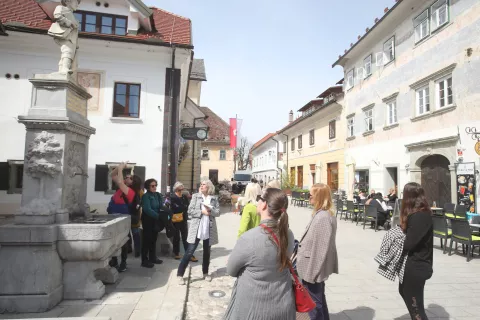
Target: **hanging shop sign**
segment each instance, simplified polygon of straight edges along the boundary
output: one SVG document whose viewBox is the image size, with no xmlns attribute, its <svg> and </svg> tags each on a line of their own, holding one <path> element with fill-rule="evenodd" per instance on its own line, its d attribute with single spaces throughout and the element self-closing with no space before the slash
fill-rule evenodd
<svg viewBox="0 0 480 320">
<path fill-rule="evenodd" d="M 185 128 L 181 129 L 181 137 L 186 140 L 205 140 L 207 137 L 207 130 L 204 128 Z"/>
<path fill-rule="evenodd" d="M 475 150 L 478 155 L 480 155 L 480 141 L 477 141 L 475 145 Z"/>
<path fill-rule="evenodd" d="M 457 192 L 457 204 L 466 206 L 468 211 L 474 213 L 475 211 L 476 194 L 475 191 L 476 187 L 475 176 L 475 163 L 472 162 L 468 163 L 456 163 L 456 170 Z"/>
</svg>

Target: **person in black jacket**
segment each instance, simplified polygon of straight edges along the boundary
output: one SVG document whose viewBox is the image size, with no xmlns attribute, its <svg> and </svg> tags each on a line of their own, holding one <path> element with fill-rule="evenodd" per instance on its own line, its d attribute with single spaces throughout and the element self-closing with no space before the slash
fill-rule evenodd
<svg viewBox="0 0 480 320">
<path fill-rule="evenodd" d="M 185 194 L 183 194 L 184 189 L 184 185 L 180 182 L 176 182 L 173 187 L 174 191 L 172 195 L 170 200 L 171 204 L 172 218 L 172 222 L 175 229 L 173 239 L 173 248 L 174 258 L 177 260 L 181 259 L 180 252 L 180 237 L 181 235 L 183 246 L 186 253 L 188 246 L 187 238 L 188 236 L 188 224 L 187 226 L 188 212 L 189 200 Z M 195 262 L 199 261 L 194 256 L 193 255 L 190 261 Z"/>
<path fill-rule="evenodd" d="M 400 215 L 400 224 L 402 229 L 406 234 L 406 238 L 403 247 L 403 254 L 407 254 L 407 259 L 403 281 L 399 286 L 399 292 L 405 303 L 412 319 L 428 319 L 424 306 L 424 288 L 426 280 L 430 279 L 433 273 L 433 222 L 431 209 L 425 196 L 424 189 L 417 183 L 412 182 L 405 185 L 403 192 L 403 196 Z"/>
<path fill-rule="evenodd" d="M 383 199 L 382 194 L 383 193 L 376 193 L 373 197 L 366 201 L 366 205 L 374 206 L 377 210 L 377 214 L 378 220 L 377 219 L 378 225 L 384 226 L 388 216 L 388 212 L 387 207 Z"/>
</svg>

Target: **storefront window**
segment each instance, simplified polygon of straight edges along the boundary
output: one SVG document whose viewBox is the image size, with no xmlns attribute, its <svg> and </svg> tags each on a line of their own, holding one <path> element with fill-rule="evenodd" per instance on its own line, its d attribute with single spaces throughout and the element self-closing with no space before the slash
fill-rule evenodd
<svg viewBox="0 0 480 320">
<path fill-rule="evenodd" d="M 359 170 L 355 171 L 355 192 L 359 192 L 363 191 L 368 194 L 369 192 L 369 170 Z"/>
</svg>

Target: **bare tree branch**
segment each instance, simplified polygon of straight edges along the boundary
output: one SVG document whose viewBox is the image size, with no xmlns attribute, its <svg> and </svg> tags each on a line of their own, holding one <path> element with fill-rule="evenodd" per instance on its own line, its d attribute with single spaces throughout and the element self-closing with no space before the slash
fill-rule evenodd
<svg viewBox="0 0 480 320">
<path fill-rule="evenodd" d="M 235 150 L 236 158 L 237 170 L 247 170 L 249 163 L 249 156 L 251 145 L 251 144 L 246 137 L 242 137 L 240 143 L 240 144 Z"/>
</svg>

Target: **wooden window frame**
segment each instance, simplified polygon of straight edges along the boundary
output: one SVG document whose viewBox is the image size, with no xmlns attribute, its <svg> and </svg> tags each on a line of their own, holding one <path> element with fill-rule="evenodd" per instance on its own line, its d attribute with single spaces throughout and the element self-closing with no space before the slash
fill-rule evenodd
<svg viewBox="0 0 480 320">
<path fill-rule="evenodd" d="M 223 161 L 226 160 L 226 150 L 223 150 L 223 149 L 219 151 L 219 160 Z M 223 157 L 222 159 L 222 152 L 224 156 Z"/>
<path fill-rule="evenodd" d="M 352 116 L 347 118 L 347 138 L 350 138 L 355 136 L 355 118 Z"/>
<path fill-rule="evenodd" d="M 294 151 L 295 149 L 295 138 L 292 138 L 291 141 L 291 151 Z"/>
<path fill-rule="evenodd" d="M 298 143 L 298 148 L 299 150 L 303 148 L 303 136 L 301 133 L 297 138 L 298 140 L 297 145 Z"/>
<path fill-rule="evenodd" d="M 201 160 L 209 160 L 210 156 L 210 154 L 209 149 L 202 149 L 201 152 Z M 207 155 L 205 156 L 204 157 L 204 152 L 205 150 Z"/>
<path fill-rule="evenodd" d="M 312 128 L 309 132 L 309 142 L 310 146 L 314 146 L 315 144 L 315 130 L 313 129 Z"/>
<path fill-rule="evenodd" d="M 101 34 L 121 36 L 126 36 L 128 32 L 128 16 L 117 15 L 94 12 L 88 11 L 78 10 L 74 13 L 82 15 L 82 22 L 78 31 L 92 33 L 94 32 L 85 31 L 86 21 L 86 15 L 93 15 L 96 17 L 95 28 L 95 33 Z M 102 17 L 107 17 L 112 18 L 112 33 L 101 33 L 102 23 Z M 125 34 L 121 35 L 122 34 L 116 34 L 116 18 L 125 19 Z"/>
<path fill-rule="evenodd" d="M 364 69 L 363 78 L 365 79 L 372 75 L 372 61 L 373 59 L 372 54 L 371 54 L 366 57 L 365 57 L 363 61 L 364 63 Z M 369 70 L 367 73 L 367 65 L 369 65 Z"/>
<path fill-rule="evenodd" d="M 333 120 L 329 121 L 328 132 L 329 130 L 329 139 L 332 140 L 336 138 L 336 120 Z M 331 127 L 333 123 L 333 136 L 332 133 Z"/>
<path fill-rule="evenodd" d="M 138 119 L 140 118 L 141 100 L 141 84 L 139 83 L 118 82 L 114 82 L 114 95 L 113 100 L 112 117 L 115 118 L 133 118 Z M 117 92 L 117 85 L 126 85 L 125 102 L 125 111 L 123 115 L 115 115 L 114 113 L 116 100 Z M 130 86 L 132 86 L 133 85 L 138 86 L 139 88 L 138 101 L 138 116 L 132 116 L 129 114 Z"/>
</svg>

